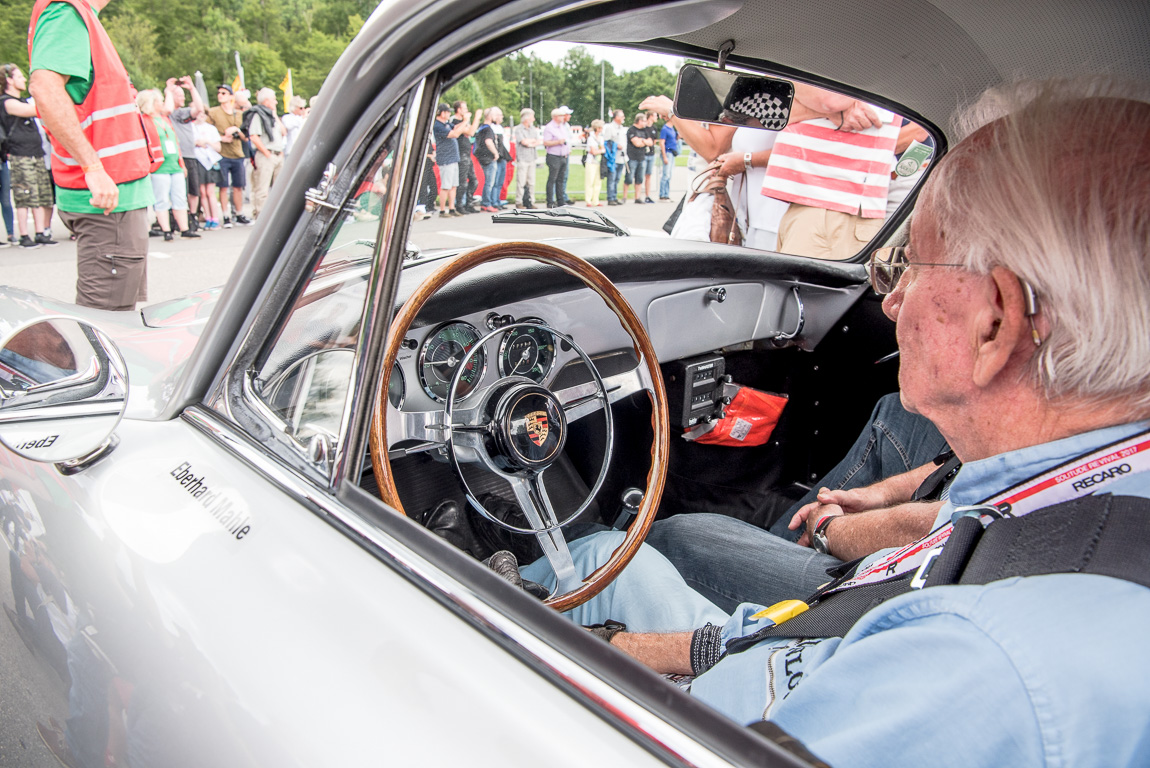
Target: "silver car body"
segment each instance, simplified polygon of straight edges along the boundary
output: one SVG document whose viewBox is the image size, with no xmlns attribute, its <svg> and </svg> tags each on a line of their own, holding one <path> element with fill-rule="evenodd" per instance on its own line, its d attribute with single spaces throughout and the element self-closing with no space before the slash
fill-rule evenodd
<svg viewBox="0 0 1150 768">
<path fill-rule="evenodd" d="M 455 0 L 381 3 L 328 79 L 322 108 L 309 120 L 227 287 L 135 314 L 85 310 L 11 288 L 0 291 L 0 338 L 41 317 L 85 319 L 109 334 L 127 360 L 131 390 L 113 451 L 77 473 L 0 451 L 0 473 L 14 503 L 38 528 L 62 588 L 44 590 L 57 648 L 38 645 L 35 630 L 2 624 L 5 651 L 0 697 L 0 762 L 6 765 L 52 765 L 38 741 L 37 725 L 106 706 L 102 723 L 110 738 L 124 738 L 133 765 L 507 765 L 798 764 L 797 760 L 686 697 L 667 692 L 664 681 L 583 634 L 408 522 L 387 512 L 354 483 L 367 447 L 366 424 L 382 373 L 379 360 L 391 308 L 410 287 L 397 285 L 411 207 L 410 189 L 436 88 L 508 50 L 542 38 L 631 43 L 688 56 L 716 51 L 726 39 L 736 40 L 732 61 L 767 62 L 900 106 L 944 131 L 954 106 L 1004 78 L 1109 71 L 1147 81 L 1147 9 L 1141 5 L 1052 3 L 1040 14 L 1029 4 L 832 2 L 780 4 L 718 0 L 671 3 Z M 390 196 L 374 261 L 357 267 L 370 276 L 346 416 L 323 464 L 292 448 L 245 390 L 246 372 L 274 337 L 315 256 L 307 226 L 324 207 L 304 201 L 332 162 L 331 201 L 346 197 L 368 144 L 400 107 Z M 789 284 L 811 286 L 809 326 L 801 342 L 813 348 L 865 288 L 861 265 L 818 265 L 809 281 L 777 272 L 745 281 L 749 302 L 758 301 L 743 341 L 766 339 L 791 327 Z M 644 318 L 659 298 L 706 290 L 706 275 L 650 284 L 628 276 L 620 281 Z M 692 328 L 649 327 L 661 351 L 677 358 L 723 345 L 715 325 L 691 341 Z M 620 249 L 655 250 L 664 246 L 635 240 Z M 595 256 L 607 246 L 593 243 L 575 248 Z"/>
</svg>

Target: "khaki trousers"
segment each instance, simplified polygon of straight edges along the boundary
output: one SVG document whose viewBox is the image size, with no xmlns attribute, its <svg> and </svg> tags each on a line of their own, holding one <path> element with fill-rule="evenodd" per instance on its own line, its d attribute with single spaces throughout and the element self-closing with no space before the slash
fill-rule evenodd
<svg viewBox="0 0 1150 768">
<path fill-rule="evenodd" d="M 884 223 L 884 219 L 875 219 L 792 203 L 780 221 L 777 251 L 783 253 L 830 260 L 847 260 L 866 248 Z"/>
<path fill-rule="evenodd" d="M 76 237 L 77 261 L 77 305 L 109 310 L 130 311 L 135 309 L 136 302 L 147 300 L 148 208 L 109 214 L 91 214 L 60 211 L 60 216 L 65 225 Z"/>
<path fill-rule="evenodd" d="M 282 153 L 272 152 L 270 157 L 265 157 L 263 153 L 257 151 L 254 158 L 255 168 L 252 177 L 252 186 L 251 197 L 253 218 L 258 217 L 268 196 L 270 187 L 282 167 L 284 158 Z"/>
</svg>

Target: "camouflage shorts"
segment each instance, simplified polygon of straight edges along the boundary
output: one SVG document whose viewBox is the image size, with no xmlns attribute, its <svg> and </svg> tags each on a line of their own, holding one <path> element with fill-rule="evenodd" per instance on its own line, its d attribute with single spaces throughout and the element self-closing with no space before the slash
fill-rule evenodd
<svg viewBox="0 0 1150 768">
<path fill-rule="evenodd" d="M 54 193 L 52 181 L 42 157 L 31 157 L 10 155 L 9 159 L 11 176 L 11 186 L 14 206 L 20 208 L 48 207 L 54 205 Z"/>
</svg>

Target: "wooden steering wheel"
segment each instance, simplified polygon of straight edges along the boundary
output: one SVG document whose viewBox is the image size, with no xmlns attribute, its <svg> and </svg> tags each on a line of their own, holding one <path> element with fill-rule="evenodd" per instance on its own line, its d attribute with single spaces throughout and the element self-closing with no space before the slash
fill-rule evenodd
<svg viewBox="0 0 1150 768">
<path fill-rule="evenodd" d="M 463 410 L 453 401 L 466 361 L 503 328 L 488 334 L 452 363 L 454 369 L 444 409 L 420 412 L 389 410 L 386 387 L 382 387 L 375 406 L 370 431 L 370 456 L 383 501 L 404 514 L 388 458 L 389 447 L 406 440 L 443 446 L 464 487 L 471 506 L 488 519 L 513 531 L 535 534 L 557 577 L 557 588 L 544 603 L 562 612 L 588 601 L 617 577 L 635 554 L 654 520 L 665 482 L 669 447 L 669 423 L 666 396 L 656 355 L 642 322 L 613 283 L 588 262 L 553 246 L 528 242 L 510 242 L 479 248 L 450 261 L 433 273 L 409 298 L 390 326 L 382 368 L 389 376 L 411 325 L 431 296 L 456 277 L 480 265 L 503 259 L 525 259 L 556 267 L 576 277 L 601 297 L 631 338 L 640 363 L 636 369 L 603 380 L 587 355 L 568 336 L 547 329 L 573 346 L 590 371 L 594 381 L 554 392 L 523 376 L 508 376 L 469 396 L 478 404 Z M 651 461 L 644 497 L 624 539 L 604 564 L 585 578 L 578 578 L 561 527 L 579 515 L 590 503 L 606 477 L 613 439 L 610 403 L 645 389 L 652 401 L 652 430 Z M 543 472 L 561 455 L 569 423 L 603 409 L 607 431 L 606 448 L 600 477 L 580 507 L 561 521 L 557 517 L 542 483 Z M 509 482 L 530 528 L 517 528 L 488 513 L 472 494 L 459 470 L 460 462 L 479 462 Z"/>
</svg>

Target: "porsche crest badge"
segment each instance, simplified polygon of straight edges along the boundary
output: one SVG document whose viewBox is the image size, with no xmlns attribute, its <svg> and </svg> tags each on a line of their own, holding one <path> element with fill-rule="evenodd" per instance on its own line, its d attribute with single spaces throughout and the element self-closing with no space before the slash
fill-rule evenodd
<svg viewBox="0 0 1150 768">
<path fill-rule="evenodd" d="M 536 445 L 542 447 L 548 436 L 549 432 L 549 425 L 547 412 L 543 410 L 539 410 L 527 414 L 525 418 L 527 434 Z"/>
</svg>

